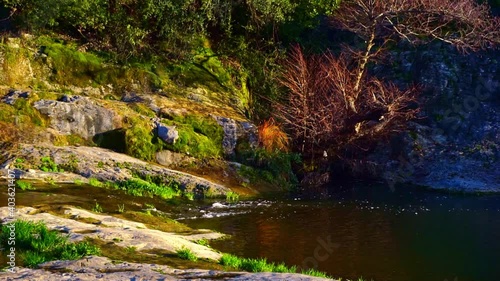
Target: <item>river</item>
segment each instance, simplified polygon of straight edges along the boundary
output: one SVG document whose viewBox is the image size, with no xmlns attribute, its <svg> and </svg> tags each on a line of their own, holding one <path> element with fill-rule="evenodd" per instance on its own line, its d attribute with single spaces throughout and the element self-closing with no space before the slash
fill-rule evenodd
<svg viewBox="0 0 500 281">
<path fill-rule="evenodd" d="M 211 246 L 220 251 L 251 258 L 265 257 L 272 262 L 284 262 L 290 266 L 294 265 L 304 268 L 314 267 L 335 277 L 381 281 L 500 281 L 500 195 L 485 195 L 481 196 L 440 193 L 402 186 L 392 190 L 385 186 L 364 183 L 338 191 L 338 186 L 328 189 L 337 191 L 323 193 L 311 192 L 307 194 L 276 195 L 263 199 L 242 200 L 234 205 L 223 200 L 181 201 L 166 201 L 155 198 L 133 197 L 122 192 L 88 186 L 67 185 L 53 186 L 39 186 L 33 191 L 19 191 L 16 196 L 18 205 L 31 206 L 48 204 L 54 208 L 61 205 L 71 205 L 91 209 L 98 202 L 106 212 L 116 212 L 118 205 L 124 204 L 126 211 L 141 211 L 146 203 L 152 204 L 160 211 L 194 228 L 209 228 L 232 236 L 228 239 L 210 242 Z M 6 188 L 0 194 L 0 201 L 7 202 Z"/>
<path fill-rule="evenodd" d="M 400 187 L 392 191 L 384 186 L 363 185 L 340 192 L 333 192 L 321 199 L 305 199 L 297 195 L 284 199 L 273 199 L 241 202 L 237 204 L 202 204 L 194 208 L 181 210 L 177 216 L 191 227 L 213 229 L 233 236 L 229 239 L 212 242 L 212 247 L 224 252 L 246 257 L 266 257 L 271 261 L 308 268 L 314 267 L 333 276 L 352 279 L 362 277 L 366 280 L 387 281 L 500 281 L 500 196 L 451 195 L 407 187 Z"/>
</svg>

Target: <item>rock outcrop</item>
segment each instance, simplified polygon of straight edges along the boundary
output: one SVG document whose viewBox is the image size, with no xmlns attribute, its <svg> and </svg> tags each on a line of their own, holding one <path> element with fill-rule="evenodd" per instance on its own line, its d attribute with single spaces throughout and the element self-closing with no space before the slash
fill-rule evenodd
<svg viewBox="0 0 500 281">
<path fill-rule="evenodd" d="M 214 116 L 218 124 L 222 126 L 224 133 L 223 141 L 222 145 L 226 156 L 234 156 L 235 150 L 237 145 L 239 141 L 243 141 L 248 142 L 249 146 L 254 148 L 258 145 L 258 136 L 257 129 L 255 125 L 249 122 L 245 121 L 238 121 L 234 119 L 225 117 L 218 116 Z"/>
<path fill-rule="evenodd" d="M 208 281 L 215 280 L 278 281 L 286 280 L 295 281 L 315 281 L 332 280 L 299 274 L 275 273 L 257 273 L 235 272 L 226 272 L 214 270 L 186 269 L 177 269 L 162 265 L 150 264 L 128 263 L 129 262 L 118 263 L 114 262 L 107 258 L 103 257 L 89 256 L 89 257 L 74 261 L 53 261 L 41 264 L 38 269 L 17 268 L 15 273 L 0 273 L 0 279 L 5 280 L 56 281 L 87 281 L 100 280 L 105 281 L 128 280 L 155 280 L 159 281 L 174 280 L 191 280 Z"/>
<path fill-rule="evenodd" d="M 424 91 L 421 97 L 423 107 L 420 118 L 411 123 L 406 132 L 393 138 L 391 142 L 380 143 L 375 152 L 368 157 L 368 162 L 373 163 L 374 170 L 391 184 L 407 182 L 436 189 L 443 189 L 467 192 L 500 192 L 500 114 L 500 69 L 498 60 L 499 52 L 492 52 L 463 56 L 449 46 L 437 44 L 424 49 L 399 51 L 392 53 L 399 64 L 377 70 L 395 78 L 402 84 L 414 82 L 424 86 Z"/>
<path fill-rule="evenodd" d="M 50 119 L 50 127 L 56 130 L 62 134 L 73 134 L 78 135 L 85 139 L 92 139 L 95 135 L 116 129 L 120 126 L 116 124 L 114 112 L 96 104 L 88 98 L 79 96 L 70 97 L 65 95 L 60 101 L 50 100 L 39 100 L 34 103 L 34 107 Z"/>
<path fill-rule="evenodd" d="M 184 190 L 198 194 L 209 192 L 214 195 L 225 195 L 230 189 L 224 186 L 194 175 L 166 168 L 162 166 L 149 163 L 124 154 L 118 153 L 104 148 L 80 146 L 79 147 L 71 146 L 61 147 L 46 145 L 31 145 L 25 144 L 17 151 L 13 152 L 12 157 L 6 162 L 0 165 L 0 168 L 9 167 L 14 170 L 15 163 L 15 159 L 24 159 L 25 163 L 30 163 L 33 165 L 32 169 L 16 169 L 17 173 L 20 178 L 32 179 L 39 179 L 50 178 L 57 182 L 66 181 L 73 182 L 74 179 L 88 178 L 93 177 L 103 181 L 122 181 L 133 177 L 133 175 L 149 176 L 163 179 L 166 183 L 173 181 L 178 182 Z M 72 173 L 60 173 L 44 172 L 35 170 L 42 157 L 50 157 L 56 165 L 66 167 L 65 171 L 69 171 Z M 6 173 L 6 169 L 2 169 L 1 173 Z"/>
</svg>

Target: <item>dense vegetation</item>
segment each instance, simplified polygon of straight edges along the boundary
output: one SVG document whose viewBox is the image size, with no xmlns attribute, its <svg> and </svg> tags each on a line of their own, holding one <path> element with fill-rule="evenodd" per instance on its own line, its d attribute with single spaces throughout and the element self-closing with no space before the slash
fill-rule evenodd
<svg viewBox="0 0 500 281">
<path fill-rule="evenodd" d="M 285 129 L 291 139 L 285 138 L 279 129 L 261 139 L 262 150 L 256 152 L 242 151 L 239 160 L 271 172 L 273 176 L 295 183 L 296 179 L 290 171 L 298 158 L 285 152 L 299 152 L 310 170 L 318 166 L 314 161 L 349 161 L 360 147 L 365 149 L 376 140 L 403 129 L 406 122 L 417 114 L 417 87 L 396 85 L 374 76 L 369 71 L 381 54 L 402 41 L 418 44 L 438 40 L 450 43 L 463 50 L 476 50 L 494 47 L 498 42 L 499 19 L 492 18 L 487 4 L 479 4 L 473 0 L 447 1 L 401 1 L 333 0 L 224 1 L 218 0 L 143 1 L 63 0 L 2 0 L 3 28 L 12 33 L 26 31 L 37 35 L 37 44 L 43 46 L 40 53 L 51 58 L 52 79 L 61 85 L 100 86 L 111 84 L 117 89 L 130 87 L 120 81 L 133 80 L 152 92 L 164 89 L 170 83 L 187 85 L 202 83 L 208 87 L 237 97 L 235 106 L 248 117 L 259 123 L 274 116 L 277 128 Z M 180 140 L 174 145 L 157 144 L 142 119 L 130 118 L 127 122 L 131 129 L 125 132 L 126 153 L 150 161 L 155 152 L 165 147 L 177 152 L 188 153 L 200 158 L 220 157 L 222 133 L 214 122 L 187 116 L 170 118 L 170 125 L 180 125 Z M 35 112 L 29 113 L 30 106 L 16 104 L 32 121 L 44 126 L 46 121 Z M 148 113 L 138 105 L 133 110 L 139 113 Z M 122 68 L 111 68 L 108 64 L 117 64 Z M 7 115 L 0 120 L 9 122 Z M 256 176 L 272 179 L 265 174 Z M 12 58 L 21 55 L 13 52 Z"/>
</svg>

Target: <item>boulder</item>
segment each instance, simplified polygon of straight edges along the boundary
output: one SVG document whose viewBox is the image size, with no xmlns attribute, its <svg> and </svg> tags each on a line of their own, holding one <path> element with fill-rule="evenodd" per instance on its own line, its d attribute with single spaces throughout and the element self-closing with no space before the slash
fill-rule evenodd
<svg viewBox="0 0 500 281">
<path fill-rule="evenodd" d="M 50 119 L 50 127 L 62 134 L 73 134 L 78 135 L 85 139 L 91 139 L 97 134 L 117 129 L 113 121 L 116 118 L 114 112 L 96 104 L 91 100 L 85 97 L 77 96 L 72 97 L 66 96 L 57 101 L 53 100 L 40 100 L 34 103 L 34 107 Z"/>
<path fill-rule="evenodd" d="M 158 137 L 168 144 L 175 144 L 176 140 L 179 138 L 179 134 L 177 130 L 176 131 L 176 126 L 169 126 L 156 122 L 156 130 Z"/>
<path fill-rule="evenodd" d="M 196 160 L 195 159 L 184 154 L 180 153 L 173 152 L 168 150 L 163 150 L 156 153 L 156 162 L 161 165 L 168 167 L 180 166 L 180 165 L 192 163 Z"/>
<path fill-rule="evenodd" d="M 234 155 L 236 147 L 238 142 L 242 140 L 248 142 L 251 147 L 256 147 L 258 143 L 258 132 L 257 127 L 253 124 L 249 122 L 245 121 L 238 121 L 234 119 L 226 117 L 214 116 L 215 119 L 218 123 L 223 128 L 224 134 L 222 144 L 224 152 L 226 156 L 230 156 Z"/>
</svg>

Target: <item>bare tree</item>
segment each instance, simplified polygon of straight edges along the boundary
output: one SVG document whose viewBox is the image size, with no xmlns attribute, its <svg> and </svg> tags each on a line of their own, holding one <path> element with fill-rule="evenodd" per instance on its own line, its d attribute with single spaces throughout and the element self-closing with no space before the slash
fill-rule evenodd
<svg viewBox="0 0 500 281">
<path fill-rule="evenodd" d="M 405 128 L 407 121 L 415 117 L 418 111 L 416 101 L 419 88 L 415 86 L 404 89 L 367 74 L 367 64 L 382 54 L 386 45 L 390 42 L 405 40 L 413 44 L 421 44 L 436 40 L 450 43 L 463 52 L 474 51 L 497 46 L 500 39 L 500 20 L 492 17 L 487 4 L 478 4 L 473 0 L 344 0 L 331 20 L 337 27 L 351 31 L 366 41 L 362 50 L 349 47 L 338 56 L 328 52 L 321 55 L 305 56 L 299 46 L 293 48 L 288 59 L 283 65 L 283 75 L 279 82 L 289 91 L 287 99 L 276 105 L 276 117 L 284 123 L 299 150 L 310 157 L 317 155 L 325 155 L 343 158 L 344 152 L 353 148 L 365 149 L 376 140 L 390 135 Z"/>
<path fill-rule="evenodd" d="M 350 103 L 351 109 L 357 111 L 355 101 L 361 93 L 362 78 L 366 73 L 366 67 L 369 61 L 378 55 L 387 43 L 396 40 L 403 39 L 414 44 L 427 43 L 432 40 L 437 40 L 449 43 L 455 46 L 463 52 L 480 50 L 497 45 L 500 41 L 500 19 L 492 16 L 488 4 L 479 4 L 474 0 L 344 0 L 330 21 L 337 27 L 348 30 L 358 35 L 367 42 L 364 50 L 349 49 L 359 60 L 356 70 L 356 81 Z M 376 49 L 377 42 L 380 47 Z"/>
<path fill-rule="evenodd" d="M 302 152 L 312 156 L 321 155 L 325 153 L 342 157 L 339 151 L 349 146 L 355 146 L 359 148 L 365 148 L 367 143 L 402 129 L 407 121 L 415 116 L 418 111 L 416 106 L 411 106 L 415 101 L 417 91 L 415 87 L 405 90 L 401 90 L 391 83 L 384 83 L 376 78 L 372 77 L 360 84 L 361 91 L 366 94 L 357 98 L 356 105 L 360 110 L 356 112 L 351 109 L 349 105 L 357 79 L 356 73 L 350 70 L 345 56 L 338 58 L 330 53 L 305 57 L 300 47 L 295 46 L 284 66 L 283 78 L 279 81 L 290 91 L 287 100 L 277 104 L 276 116 L 285 123 L 296 145 Z"/>
</svg>

